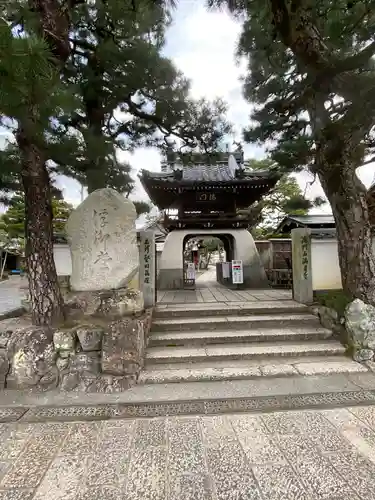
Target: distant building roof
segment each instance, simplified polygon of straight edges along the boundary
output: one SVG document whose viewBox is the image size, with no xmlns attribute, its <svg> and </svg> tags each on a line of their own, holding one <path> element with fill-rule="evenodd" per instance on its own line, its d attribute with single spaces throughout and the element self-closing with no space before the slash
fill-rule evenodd
<svg viewBox="0 0 375 500">
<path fill-rule="evenodd" d="M 276 229 L 275 233 L 281 234 L 290 233 L 291 230 L 299 227 L 303 227 L 313 229 L 335 229 L 335 222 L 334 218 L 332 214 L 312 214 L 310 215 L 299 216 L 297 215 L 290 215 L 284 218 L 280 223 Z"/>
<path fill-rule="evenodd" d="M 215 165 L 201 165 L 187 166 L 181 169 L 180 177 L 177 176 L 178 169 L 168 173 L 160 172 L 150 172 L 143 170 L 141 174 L 141 180 L 149 178 L 156 181 L 160 181 L 176 183 L 216 182 L 214 183 L 235 182 L 240 183 L 248 181 L 265 181 L 270 179 L 274 179 L 278 180 L 278 176 L 273 171 L 250 171 L 238 169 L 232 169 L 226 164 L 219 164 Z M 236 173 L 241 171 L 242 176 L 236 175 Z"/>
<path fill-rule="evenodd" d="M 245 169 L 242 163 L 240 164 L 234 155 L 228 154 L 224 161 L 216 161 L 214 157 L 211 163 L 192 163 L 185 165 L 174 163 L 172 171 L 152 172 L 143 169 L 139 175 L 142 185 L 152 201 L 159 209 L 178 208 L 183 205 L 182 200 L 189 201 L 191 207 L 195 207 L 197 200 L 193 200 L 194 192 L 200 192 L 204 190 L 215 190 L 215 198 L 211 198 L 210 211 L 224 211 L 234 207 L 241 208 L 247 207 L 268 193 L 276 184 L 280 177 L 279 173 L 274 170 L 254 171 Z"/>
</svg>

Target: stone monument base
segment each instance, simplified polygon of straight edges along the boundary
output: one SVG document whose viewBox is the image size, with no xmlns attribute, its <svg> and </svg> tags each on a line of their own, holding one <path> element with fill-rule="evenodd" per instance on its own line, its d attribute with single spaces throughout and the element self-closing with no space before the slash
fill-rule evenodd
<svg viewBox="0 0 375 500">
<path fill-rule="evenodd" d="M 101 292 L 84 292 L 74 294 L 66 304 L 67 310 L 67 318 L 64 324 L 55 328 L 28 325 L 28 317 L 0 321 L 0 388 L 17 389 L 29 389 L 41 391 L 52 389 L 59 389 L 63 391 L 108 392 L 124 391 L 136 383 L 144 362 L 144 352 L 152 318 L 152 309 L 144 310 L 142 293 L 127 289 Z"/>
</svg>

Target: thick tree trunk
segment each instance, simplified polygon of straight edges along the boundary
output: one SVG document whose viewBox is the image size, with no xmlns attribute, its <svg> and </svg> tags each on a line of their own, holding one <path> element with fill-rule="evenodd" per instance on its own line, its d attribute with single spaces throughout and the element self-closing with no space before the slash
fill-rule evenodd
<svg viewBox="0 0 375 500">
<path fill-rule="evenodd" d="M 358 165 L 358 160 L 355 156 L 355 146 L 347 145 L 341 153 L 339 158 L 332 164 L 332 158 L 321 159 L 317 154 L 317 170 L 322 186 L 331 205 L 336 225 L 338 244 L 338 252 L 344 290 L 353 298 L 359 298 L 368 303 L 375 305 L 375 261 L 371 227 L 370 223 L 366 189 L 355 173 Z"/>
<path fill-rule="evenodd" d="M 22 154 L 22 180 L 25 197 L 26 247 L 25 252 L 32 312 L 33 323 L 37 325 L 53 324 L 61 321 L 64 317 L 63 299 L 59 288 L 53 254 L 53 240 L 51 195 L 49 178 L 44 159 L 43 154 L 34 141 L 30 140 L 25 130 L 20 127 L 17 133 L 17 142 Z"/>
</svg>

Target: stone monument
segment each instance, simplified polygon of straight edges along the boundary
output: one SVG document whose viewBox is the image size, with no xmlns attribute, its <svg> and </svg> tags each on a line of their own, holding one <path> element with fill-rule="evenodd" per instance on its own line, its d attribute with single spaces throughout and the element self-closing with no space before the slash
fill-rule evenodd
<svg viewBox="0 0 375 500">
<path fill-rule="evenodd" d="M 134 283 L 139 271 L 139 255 L 135 225 L 136 211 L 133 203 L 111 189 L 101 189 L 92 193 L 70 216 L 67 226 L 68 238 L 71 246 L 72 262 L 71 291 L 67 291 L 65 299 L 66 321 L 60 325 L 38 327 L 29 325 L 21 329 L 17 323 L 0 322 L 0 388 L 41 390 L 58 389 L 65 391 L 104 392 L 119 392 L 127 389 L 136 383 L 144 362 L 144 352 L 152 319 L 152 306 L 145 310 L 143 295 Z"/>
<path fill-rule="evenodd" d="M 137 216 L 134 204 L 114 190 L 109 188 L 105 188 L 94 191 L 83 201 L 71 215 L 67 223 L 66 229 L 72 256 L 72 266 L 71 287 L 72 291 L 93 291 L 118 289 L 128 286 L 137 274 L 139 266 L 139 254 L 137 246 L 135 222 Z"/>
</svg>

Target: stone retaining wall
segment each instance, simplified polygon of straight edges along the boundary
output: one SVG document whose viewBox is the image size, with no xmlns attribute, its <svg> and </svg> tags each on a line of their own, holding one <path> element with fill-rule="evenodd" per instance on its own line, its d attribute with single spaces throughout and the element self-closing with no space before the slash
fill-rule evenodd
<svg viewBox="0 0 375 500">
<path fill-rule="evenodd" d="M 136 383 L 144 362 L 144 353 L 152 320 L 152 309 L 138 310 L 130 315 L 129 302 L 124 303 L 124 294 L 118 301 L 118 291 L 116 297 L 101 296 L 97 295 L 89 302 L 86 296 L 73 301 L 76 306 L 69 315 L 66 324 L 58 328 L 40 327 L 32 326 L 27 317 L 9 319 L 0 322 L 0 389 L 28 389 L 41 390 L 60 389 L 64 391 L 105 392 L 124 391 Z"/>
</svg>

